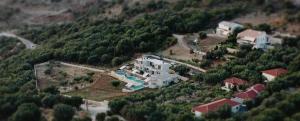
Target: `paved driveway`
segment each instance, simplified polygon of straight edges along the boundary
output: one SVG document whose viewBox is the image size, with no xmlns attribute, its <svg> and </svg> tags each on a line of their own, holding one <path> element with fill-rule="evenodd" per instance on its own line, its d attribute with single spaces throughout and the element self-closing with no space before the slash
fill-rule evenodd
<svg viewBox="0 0 300 121">
<path fill-rule="evenodd" d="M 16 35 L 12 33 L 2 32 L 1 34 L 0 32 L 0 36 L 11 37 L 19 39 L 26 47 L 28 49 L 35 49 L 37 46 L 37 44 L 35 44 L 29 40 L 23 38 Z"/>
</svg>

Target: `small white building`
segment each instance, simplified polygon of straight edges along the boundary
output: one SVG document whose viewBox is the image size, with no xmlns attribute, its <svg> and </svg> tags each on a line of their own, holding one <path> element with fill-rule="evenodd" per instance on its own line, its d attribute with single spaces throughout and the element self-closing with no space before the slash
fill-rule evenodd
<svg viewBox="0 0 300 121">
<path fill-rule="evenodd" d="M 216 34 L 218 34 L 218 35 L 227 37 L 232 34 L 234 33 L 234 31 L 240 28 L 244 28 L 243 25 L 238 24 L 233 22 L 223 21 L 219 23 L 217 28 L 216 30 Z"/>
<path fill-rule="evenodd" d="M 148 83 L 149 88 L 158 88 L 160 87 L 169 85 L 172 82 L 176 82 L 178 78 L 178 75 L 176 74 L 171 74 L 171 69 L 170 71 L 171 64 L 163 60 L 157 59 L 151 57 L 145 56 L 141 57 L 143 58 L 139 58 L 135 60 L 134 67 L 134 71 L 135 71 L 141 74 L 147 79 L 143 80 L 147 83 Z"/>
<path fill-rule="evenodd" d="M 249 44 L 254 46 L 253 47 L 253 48 L 262 49 L 267 49 L 269 43 L 269 39 L 267 34 L 265 33 L 267 32 L 252 30 L 253 29 L 248 29 L 244 31 L 239 33 L 237 36 L 237 43 L 241 45 Z"/>
<path fill-rule="evenodd" d="M 218 100 L 210 103 L 197 106 L 192 109 L 192 111 L 195 115 L 195 116 L 200 118 L 205 114 L 212 111 L 216 111 L 221 107 L 225 105 L 229 105 L 231 107 L 231 111 L 234 113 L 238 112 L 240 110 L 241 104 L 237 102 L 230 99 L 224 98 L 219 100 Z"/>
<path fill-rule="evenodd" d="M 287 69 L 281 68 L 274 68 L 276 69 L 271 69 L 263 71 L 262 70 L 262 75 L 267 79 L 266 82 L 268 82 L 272 81 L 277 77 L 287 73 L 289 71 Z"/>
</svg>

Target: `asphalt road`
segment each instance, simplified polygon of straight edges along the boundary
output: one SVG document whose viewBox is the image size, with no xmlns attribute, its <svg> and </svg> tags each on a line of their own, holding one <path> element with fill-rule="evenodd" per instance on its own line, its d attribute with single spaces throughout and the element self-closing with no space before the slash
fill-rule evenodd
<svg viewBox="0 0 300 121">
<path fill-rule="evenodd" d="M 28 49 L 35 49 L 37 46 L 37 44 L 35 44 L 29 40 L 23 38 L 16 35 L 12 33 L 5 32 L 1 32 L 3 33 L 0 33 L 0 36 L 11 37 L 19 39 L 26 47 Z"/>
</svg>

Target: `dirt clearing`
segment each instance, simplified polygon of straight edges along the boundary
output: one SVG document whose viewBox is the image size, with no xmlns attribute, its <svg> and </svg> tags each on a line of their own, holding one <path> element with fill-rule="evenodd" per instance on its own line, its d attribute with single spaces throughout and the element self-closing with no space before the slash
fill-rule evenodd
<svg viewBox="0 0 300 121">
<path fill-rule="evenodd" d="M 288 22 L 283 14 L 279 13 L 271 14 L 269 15 L 265 13 L 257 12 L 255 13 L 251 13 L 241 17 L 234 19 L 233 21 L 240 23 L 245 24 L 249 23 L 255 26 L 261 24 L 266 23 L 271 25 L 276 28 L 277 28 L 277 31 L 284 33 L 288 33 L 296 35 L 300 35 L 300 23 L 294 23 Z"/>
</svg>

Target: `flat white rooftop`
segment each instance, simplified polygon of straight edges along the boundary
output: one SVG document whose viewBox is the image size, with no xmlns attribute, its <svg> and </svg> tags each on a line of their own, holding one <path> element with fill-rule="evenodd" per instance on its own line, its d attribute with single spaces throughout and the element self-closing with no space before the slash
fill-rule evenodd
<svg viewBox="0 0 300 121">
<path fill-rule="evenodd" d="M 223 21 L 218 24 L 220 24 L 225 26 L 234 27 L 243 27 L 243 25 L 236 23 L 227 21 Z"/>
</svg>

